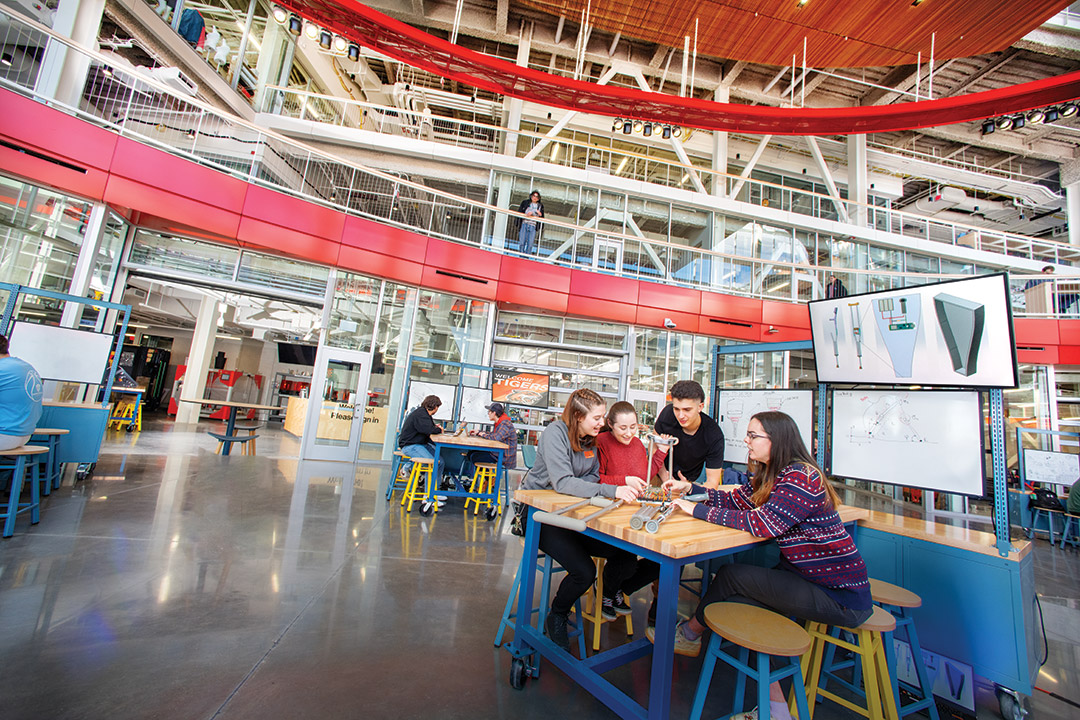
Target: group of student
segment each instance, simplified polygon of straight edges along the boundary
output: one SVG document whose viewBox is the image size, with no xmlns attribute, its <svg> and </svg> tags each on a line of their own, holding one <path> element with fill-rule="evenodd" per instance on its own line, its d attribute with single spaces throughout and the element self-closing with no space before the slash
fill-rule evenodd
<svg viewBox="0 0 1080 720">
<path fill-rule="evenodd" d="M 676 508 L 699 519 L 775 540 L 781 552 L 780 564 L 772 568 L 741 564 L 721 565 L 692 615 L 676 627 L 674 652 L 697 657 L 705 629 L 704 609 L 713 602 L 732 601 L 759 605 L 787 616 L 847 627 L 857 627 L 873 613 L 867 569 L 838 513 L 839 497 L 804 445 L 797 424 L 785 413 L 769 411 L 752 416 L 745 439 L 749 454 L 747 474 L 723 468 L 724 435 L 715 420 L 704 413 L 704 391 L 696 381 L 679 381 L 670 389 L 671 403 L 660 413 L 653 429 L 665 440 L 677 438 L 670 474 L 658 449 L 648 468 L 647 451 L 637 435 L 637 418 L 632 404 L 616 402 L 609 411 L 598 393 L 582 388 L 571 394 L 560 418 L 548 426 L 540 436 L 535 464 L 522 481 L 523 489 L 548 489 L 578 497 L 600 496 L 634 502 L 655 477 L 674 495 L 707 493 L 707 500 L 697 503 L 675 498 Z M 551 640 L 569 652 L 568 615 L 575 602 L 596 582 L 594 557 L 605 557 L 603 612 L 609 618 L 632 611 L 626 598 L 655 581 L 660 566 L 595 538 L 559 527 L 544 524 L 540 530 L 539 547 L 567 571 L 552 600 L 544 630 Z M 769 690 L 772 718 L 791 718 L 778 683 Z M 653 641 L 656 603 L 654 593 L 646 635 Z M 736 489 L 720 489 L 723 481 Z"/>
</svg>

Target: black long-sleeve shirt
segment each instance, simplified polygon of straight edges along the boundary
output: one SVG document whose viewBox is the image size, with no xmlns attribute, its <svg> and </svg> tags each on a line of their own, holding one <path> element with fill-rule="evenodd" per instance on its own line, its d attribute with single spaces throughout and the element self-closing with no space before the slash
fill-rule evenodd
<svg viewBox="0 0 1080 720">
<path fill-rule="evenodd" d="M 426 444 L 430 442 L 430 435 L 439 434 L 443 432 L 434 422 L 431 415 L 421 406 L 412 411 L 406 418 L 399 433 L 398 444 L 399 448 L 414 444 Z"/>
</svg>

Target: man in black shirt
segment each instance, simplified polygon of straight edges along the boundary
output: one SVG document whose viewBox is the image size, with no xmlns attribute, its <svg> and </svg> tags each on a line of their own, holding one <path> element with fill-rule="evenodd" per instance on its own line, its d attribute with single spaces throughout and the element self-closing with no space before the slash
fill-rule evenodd
<svg viewBox="0 0 1080 720">
<path fill-rule="evenodd" d="M 406 418 L 399 433 L 398 446 L 401 451 L 410 458 L 434 460 L 436 449 L 430 438 L 432 434 L 439 434 L 443 433 L 443 428 L 435 423 L 432 418 L 441 406 L 441 399 L 435 395 L 429 395 L 422 401 L 420 406 L 411 412 Z"/>
<path fill-rule="evenodd" d="M 654 428 L 657 433 L 670 435 L 678 439 L 678 443 L 673 449 L 673 462 L 676 478 L 696 482 L 705 470 L 705 487 L 716 488 L 721 484 L 723 475 L 724 435 L 716 421 L 703 412 L 705 397 L 703 389 L 699 383 L 687 379 L 674 383 L 670 391 L 672 402 L 662 410 L 657 419 Z M 667 471 L 665 467 L 660 473 L 662 479 L 667 480 Z"/>
</svg>

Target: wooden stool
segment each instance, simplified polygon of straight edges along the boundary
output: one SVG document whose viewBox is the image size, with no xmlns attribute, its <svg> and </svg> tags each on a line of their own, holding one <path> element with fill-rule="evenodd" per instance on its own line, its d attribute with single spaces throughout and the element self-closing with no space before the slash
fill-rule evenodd
<svg viewBox="0 0 1080 720">
<path fill-rule="evenodd" d="M 1041 532 L 1038 527 L 1040 517 L 1045 516 L 1047 521 L 1049 541 L 1052 545 L 1056 543 L 1054 528 L 1054 517 L 1062 515 L 1064 513 L 1046 508 L 1035 508 L 1032 518 L 1032 526 L 1028 533 L 1028 537 L 1033 537 L 1036 532 Z"/>
<path fill-rule="evenodd" d="M 1080 516 L 1066 512 L 1064 525 L 1061 542 L 1061 548 L 1064 549 L 1067 542 L 1076 547 L 1080 547 L 1080 543 L 1076 536 L 1080 534 Z M 1070 527 L 1074 528 L 1072 537 L 1069 533 Z"/>
<path fill-rule="evenodd" d="M 538 615 L 538 628 L 543 629 L 550 606 L 550 591 L 552 575 L 566 571 L 554 563 L 551 557 L 539 552 L 537 556 L 537 571 L 542 573 L 540 600 L 538 605 L 531 612 Z M 504 632 L 507 628 L 516 630 L 516 614 L 515 607 L 521 580 L 521 571 L 522 563 L 519 563 L 510 592 L 504 607 L 504 612 L 494 642 L 496 648 L 501 646 Z M 571 637 L 578 637 L 579 657 L 583 660 L 586 656 L 585 632 L 580 619 L 584 618 L 580 597 L 575 605 L 576 616 L 579 620 L 573 623 L 574 628 L 567 634 Z M 538 677 L 539 666 L 537 661 L 537 666 L 533 671 L 533 677 Z"/>
<path fill-rule="evenodd" d="M 732 602 L 721 602 L 708 605 L 704 612 L 706 624 L 713 632 L 708 644 L 690 715 L 692 720 L 700 719 L 718 658 L 739 671 L 734 698 L 733 713 L 742 712 L 744 703 L 746 679 L 750 677 L 756 680 L 758 714 L 759 720 L 770 720 L 770 683 L 791 676 L 793 689 L 799 720 L 810 717 L 799 658 L 811 648 L 811 638 L 803 628 L 782 615 L 758 606 Z M 725 639 L 739 647 L 737 658 L 730 655 L 722 648 Z M 770 661 L 772 657 L 788 659 L 778 670 L 772 671 Z M 750 652 L 756 653 L 756 663 L 750 665 Z"/>
<path fill-rule="evenodd" d="M 242 445 L 242 455 L 255 455 L 256 453 L 256 431 L 262 427 L 258 424 L 242 425 L 236 424 L 233 429 L 239 434 L 242 430 L 248 432 L 248 439 L 240 441 Z"/>
<path fill-rule="evenodd" d="M 27 444 L 40 445 L 48 448 L 48 456 L 45 460 L 46 470 L 43 480 L 42 490 L 44 495 L 49 495 L 52 489 L 60 488 L 62 476 L 62 465 L 59 461 L 59 446 L 60 436 L 70 434 L 69 429 L 53 428 L 37 428 L 33 432 L 31 441 Z M 42 438 L 44 442 L 40 440 L 34 442 L 33 437 Z"/>
<path fill-rule="evenodd" d="M 2 536 L 6 538 L 13 536 L 16 514 L 30 510 L 31 524 L 39 523 L 40 505 L 39 485 L 40 481 L 39 462 L 27 459 L 48 454 L 49 448 L 38 445 L 23 445 L 16 448 L 0 452 L 0 457 L 5 458 L 0 463 L 0 469 L 13 469 L 10 491 L 6 512 L 0 515 L 5 520 Z M 31 470 L 31 500 L 27 503 L 19 503 L 22 486 L 25 480 L 26 468 L 29 463 Z"/>
<path fill-rule="evenodd" d="M 427 489 L 432 482 L 432 476 L 434 465 L 434 461 L 430 459 L 418 458 L 406 458 L 412 463 L 410 473 L 400 505 L 404 506 L 408 503 L 406 512 L 410 512 L 414 501 L 420 501 L 422 508 L 427 499 Z M 426 476 L 424 489 L 421 489 L 421 476 Z M 437 512 L 438 506 L 432 497 L 432 502 Z"/>
<path fill-rule="evenodd" d="M 589 595 L 589 610 L 584 614 L 584 619 L 592 623 L 593 627 L 592 647 L 595 652 L 600 650 L 600 631 L 603 623 L 613 621 L 604 618 L 602 613 L 603 583 L 603 574 L 606 563 L 605 557 L 593 557 L 596 568 L 596 581 L 592 591 Z M 623 616 L 626 622 L 626 632 L 628 636 L 633 636 L 632 616 L 628 614 Z"/>
<path fill-rule="evenodd" d="M 906 705 L 903 704 L 899 692 L 900 685 L 895 670 L 897 666 L 894 645 L 886 641 L 885 650 L 893 690 L 900 718 L 915 712 L 925 710 L 932 720 L 939 720 L 939 716 L 923 658 L 914 620 L 905 610 L 921 607 L 922 603 L 921 597 L 905 588 L 875 579 L 870 579 L 871 592 L 873 601 L 888 610 L 895 618 L 897 631 L 904 627 L 919 685 L 917 687 L 905 683 L 903 688 L 914 695 L 918 695 L 918 699 Z"/>
<path fill-rule="evenodd" d="M 489 493 L 493 492 L 497 466 L 493 463 L 477 462 L 474 473 L 469 489 L 469 493 Z M 464 508 L 467 513 L 470 503 L 475 503 L 474 515 L 478 514 L 480 507 L 484 505 L 489 508 L 496 506 L 501 513 L 501 506 L 494 504 L 490 499 L 486 500 L 472 497 L 465 500 Z"/>
<path fill-rule="evenodd" d="M 872 720 L 899 720 L 895 697 L 891 688 L 893 671 L 889 668 L 884 644 L 891 643 L 891 633 L 896 629 L 896 620 L 888 611 L 880 607 L 875 607 L 872 616 L 857 628 L 834 627 L 831 632 L 825 623 L 807 622 L 807 631 L 814 642 L 810 652 L 803 656 L 802 663 L 810 714 L 802 717 L 812 718 L 818 694 Z M 823 667 L 827 655 L 832 656 L 827 644 L 855 652 L 859 659 L 865 691 L 833 674 L 835 670 L 843 668 L 845 664 Z M 866 699 L 867 707 L 863 708 L 825 689 L 822 676 L 827 681 L 834 681 Z M 845 631 L 855 636 L 855 644 L 839 637 Z"/>
<path fill-rule="evenodd" d="M 227 435 L 219 433 L 210 432 L 206 433 L 220 442 L 216 452 L 218 454 L 224 454 L 223 450 L 226 444 L 241 443 L 245 448 L 241 450 L 243 454 L 249 454 L 246 449 L 247 443 L 253 443 L 258 436 L 253 433 L 247 436 L 231 435 Z"/>
</svg>

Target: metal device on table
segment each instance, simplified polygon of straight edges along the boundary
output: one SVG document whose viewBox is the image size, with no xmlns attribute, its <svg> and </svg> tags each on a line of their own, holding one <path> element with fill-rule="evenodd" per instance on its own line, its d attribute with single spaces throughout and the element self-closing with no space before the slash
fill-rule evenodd
<svg viewBox="0 0 1080 720">
<path fill-rule="evenodd" d="M 635 530 L 645 530 L 651 533 L 656 533 L 661 525 L 670 515 L 674 508 L 671 493 L 659 487 L 649 486 L 640 498 L 641 508 L 631 516 L 630 523 L 631 528 Z M 650 477 L 652 469 L 652 462 L 657 446 L 667 446 L 667 451 L 666 463 L 669 476 L 674 478 L 673 449 L 678 443 L 678 439 L 652 434 L 648 434 L 649 447 L 647 466 L 645 476 Z"/>
<path fill-rule="evenodd" d="M 623 500 L 613 501 L 607 498 L 599 497 L 593 497 L 564 507 L 554 512 L 539 511 L 533 514 L 533 520 L 556 527 L 560 527 L 584 533 L 587 527 L 587 523 L 604 515 L 622 506 Z M 600 507 L 601 509 L 583 518 L 573 518 L 565 516 L 568 512 L 589 505 Z"/>
</svg>

